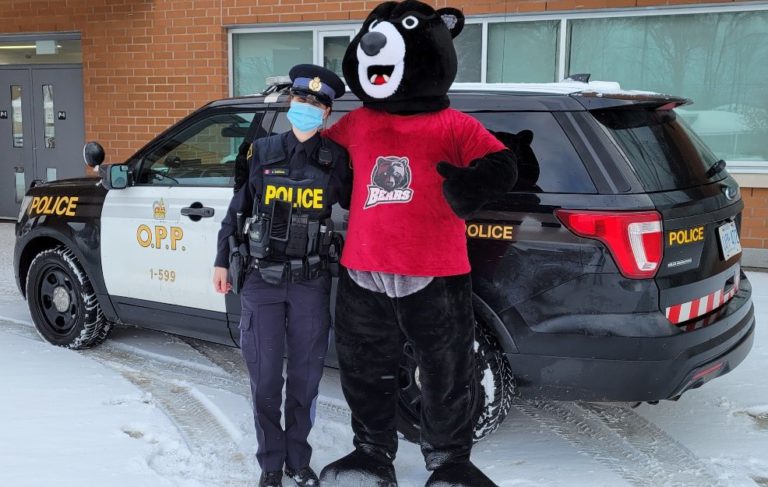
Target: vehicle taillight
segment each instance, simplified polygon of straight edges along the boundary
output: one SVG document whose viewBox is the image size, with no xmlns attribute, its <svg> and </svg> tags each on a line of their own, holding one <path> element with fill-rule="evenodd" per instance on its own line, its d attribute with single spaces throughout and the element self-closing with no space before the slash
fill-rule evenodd
<svg viewBox="0 0 768 487">
<path fill-rule="evenodd" d="M 577 235 L 598 240 L 606 245 L 614 258 L 622 275 L 629 278 L 641 279 L 653 277 L 657 271 L 663 257 L 663 234 L 660 214 L 656 212 L 608 212 L 580 210 L 556 210 L 555 214 L 566 227 Z"/>
</svg>

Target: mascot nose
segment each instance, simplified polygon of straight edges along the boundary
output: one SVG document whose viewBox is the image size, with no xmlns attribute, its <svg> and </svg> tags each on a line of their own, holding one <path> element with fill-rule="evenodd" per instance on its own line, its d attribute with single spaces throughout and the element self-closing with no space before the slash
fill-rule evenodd
<svg viewBox="0 0 768 487">
<path fill-rule="evenodd" d="M 385 35 L 379 32 L 368 32 L 360 39 L 360 46 L 367 56 L 376 56 L 387 43 L 387 39 Z"/>
</svg>

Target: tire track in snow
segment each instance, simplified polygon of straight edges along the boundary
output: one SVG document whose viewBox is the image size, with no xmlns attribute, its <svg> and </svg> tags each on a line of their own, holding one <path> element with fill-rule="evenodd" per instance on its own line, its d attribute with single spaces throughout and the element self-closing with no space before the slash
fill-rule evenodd
<svg viewBox="0 0 768 487">
<path fill-rule="evenodd" d="M 126 370 L 140 372 L 150 377 L 166 381 L 178 380 L 222 390 L 245 397 L 249 397 L 249 381 L 246 375 L 242 376 L 232 375 L 218 368 L 196 363 L 190 360 L 189 362 L 170 357 L 166 359 L 157 354 L 145 355 L 140 348 L 120 343 L 112 343 L 108 341 L 98 347 L 80 352 L 84 356 L 92 358 L 119 371 Z"/>
<path fill-rule="evenodd" d="M 133 346 L 107 342 L 95 348 L 73 352 L 92 359 L 117 372 L 141 391 L 150 395 L 157 406 L 163 411 L 179 432 L 192 456 L 181 461 L 172 461 L 169 465 L 162 451 L 149 458 L 149 465 L 159 473 L 185 477 L 200 481 L 205 485 L 233 487 L 258 485 L 258 472 L 255 461 L 241 451 L 234 436 L 230 433 L 231 425 L 223 425 L 216 417 L 222 413 L 200 393 L 190 382 L 243 395 L 243 382 L 226 374 L 217 374 L 205 365 L 197 369 L 192 362 L 187 367 L 176 359 L 166 361 L 153 355 L 148 357 L 131 351 Z M 3 326 L 6 331 L 34 341 L 43 341 L 37 334 L 33 326 L 20 323 L 4 322 Z M 141 438 L 141 432 L 123 431 L 134 438 Z"/>
<path fill-rule="evenodd" d="M 44 339 L 39 333 L 35 327 L 31 324 L 21 321 L 14 320 L 6 318 L 1 318 L 3 330 L 14 334 L 21 337 L 36 341 L 46 342 Z"/>
<path fill-rule="evenodd" d="M 710 468 L 687 449 L 658 428 L 625 407 L 607 404 L 529 401 L 523 400 L 514 403 L 514 407 L 545 428 L 551 430 L 582 453 L 617 473 L 634 487 L 722 487 L 722 483 L 710 472 Z"/>
<path fill-rule="evenodd" d="M 606 403 L 577 403 L 574 405 L 594 417 L 604 425 L 628 442 L 633 448 L 666 465 L 669 472 L 674 474 L 675 481 L 672 485 L 687 485 L 719 487 L 725 487 L 712 470 L 710 466 L 701 460 L 687 448 L 667 434 L 657 426 L 643 418 L 627 407 L 621 405 Z"/>
<path fill-rule="evenodd" d="M 185 337 L 177 337 L 188 346 L 214 364 L 228 374 L 234 376 L 247 376 L 248 372 L 245 362 L 238 348 L 194 339 Z"/>
<path fill-rule="evenodd" d="M 222 345 L 203 343 L 191 347 L 217 366 L 213 367 L 179 360 L 171 357 L 166 359 L 155 353 L 147 353 L 138 347 L 109 339 L 98 347 L 74 352 L 97 360 L 119 371 L 141 371 L 150 376 L 154 376 L 162 380 L 176 380 L 226 391 L 244 397 L 250 401 L 250 380 L 244 364 L 238 365 L 235 359 L 239 356 L 239 349 Z M 316 406 L 336 421 L 348 422 L 351 417 L 351 412 L 343 400 L 325 397 L 320 395 Z M 37 332 L 32 324 L 3 320 L 2 325 L 6 331 L 36 341 L 45 341 Z M 229 352 L 222 350 L 229 347 Z"/>
<path fill-rule="evenodd" d="M 161 474 L 197 480 L 204 485 L 233 487 L 258 485 L 259 470 L 255 460 L 239 446 L 235 436 L 216 417 L 222 414 L 195 386 L 203 386 L 232 393 L 251 401 L 250 380 L 236 348 L 226 348 L 207 343 L 191 345 L 189 361 L 144 350 L 134 345 L 109 340 L 95 348 L 72 352 L 92 359 L 119 373 L 141 391 L 147 393 L 175 426 L 191 454 L 189 458 L 171 460 L 161 451 L 149 458 L 149 465 Z M 350 413 L 344 402 L 322 397 L 317 399 L 326 428 L 348 427 Z M 3 330 L 33 341 L 44 341 L 37 333 L 35 327 L 25 323 L 2 322 Z M 208 359 L 214 366 L 193 361 L 197 353 Z M 142 432 L 126 431 L 130 435 Z"/>
<path fill-rule="evenodd" d="M 220 368 L 232 377 L 240 377 L 245 385 L 245 393 L 250 398 L 249 392 L 250 382 L 247 367 L 238 348 L 197 340 L 190 338 L 182 338 L 180 339 L 201 355 Z M 318 397 L 316 405 L 322 410 L 330 416 L 335 419 L 348 422 L 351 417 L 351 413 L 348 407 L 344 401 L 323 397 L 322 395 Z"/>
<path fill-rule="evenodd" d="M 193 388 L 186 384 L 161 380 L 138 372 L 124 370 L 120 374 L 142 391 L 149 394 L 175 425 L 193 456 L 192 460 L 196 465 L 195 471 L 188 474 L 193 479 L 203 481 L 208 485 L 235 486 L 256 486 L 258 474 L 253 461 L 241 452 L 235 440 L 225 426 L 220 423 L 210 405 L 200 400 Z M 153 458 L 149 465 L 161 473 L 164 469 L 156 462 L 157 458 Z"/>
<path fill-rule="evenodd" d="M 243 397 L 251 402 L 250 379 L 245 365 L 240 358 L 238 349 L 230 347 L 230 351 L 219 349 L 227 346 L 205 343 L 190 347 L 217 366 L 212 367 L 191 361 L 185 362 L 170 357 L 166 360 L 156 354 L 144 355 L 142 350 L 136 346 L 108 341 L 99 346 L 80 353 L 99 360 L 113 368 L 135 370 L 165 380 L 176 380 L 226 391 Z M 344 401 L 319 396 L 317 402 L 317 407 L 336 419 L 348 420 L 352 415 Z"/>
<path fill-rule="evenodd" d="M 630 410 L 616 405 L 517 400 L 512 405 L 545 428 L 552 431 L 578 450 L 617 473 L 634 487 L 681 486 L 722 486 L 709 472 L 708 468 L 689 451 L 659 429 Z M 174 381 L 205 386 L 237 394 L 250 400 L 250 382 L 244 365 L 238 365 L 239 351 L 186 339 L 185 343 L 216 366 L 185 361 L 145 351 L 136 346 L 109 340 L 99 347 L 79 352 L 125 374 L 134 374 L 156 387 L 163 383 L 172 388 Z M 325 419 L 347 425 L 350 417 L 349 409 L 343 401 L 320 397 L 317 404 Z M 174 399 L 185 402 L 184 394 L 169 395 L 166 391 L 161 397 L 170 404 L 163 407 L 181 429 L 194 426 L 186 423 L 182 411 L 175 404 Z M 39 340 L 32 326 L 10 323 L 10 331 L 35 340 Z M 199 433 L 193 431 L 181 431 L 188 439 Z M 182 414 L 181 421 L 175 418 L 176 414 Z M 210 432 L 215 439 L 220 433 Z"/>
</svg>

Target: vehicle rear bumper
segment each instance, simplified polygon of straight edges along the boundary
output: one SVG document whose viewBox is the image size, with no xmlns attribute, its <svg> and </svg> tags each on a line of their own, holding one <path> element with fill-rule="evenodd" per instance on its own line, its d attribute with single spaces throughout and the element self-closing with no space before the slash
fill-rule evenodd
<svg viewBox="0 0 768 487">
<path fill-rule="evenodd" d="M 729 372 L 745 358 L 752 346 L 755 322 L 750 283 L 743 277 L 739 292 L 724 306 L 715 312 L 714 321 L 707 326 L 691 331 L 676 330 L 674 335 L 653 337 L 597 336 L 581 336 L 563 333 L 532 333 L 523 341 L 518 341 L 520 353 L 507 355 L 522 394 L 528 397 L 538 397 L 563 400 L 612 401 L 648 401 L 676 398 L 688 389 L 698 387 L 709 380 Z M 537 349 L 556 353 L 537 354 Z M 701 320 L 713 318 L 705 315 Z"/>
</svg>

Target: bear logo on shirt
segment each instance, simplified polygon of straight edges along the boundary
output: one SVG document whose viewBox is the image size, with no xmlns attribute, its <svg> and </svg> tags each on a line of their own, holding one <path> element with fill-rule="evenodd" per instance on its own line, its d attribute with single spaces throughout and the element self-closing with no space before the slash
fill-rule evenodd
<svg viewBox="0 0 768 487">
<path fill-rule="evenodd" d="M 408 158 L 397 156 L 379 156 L 371 173 L 371 183 L 368 187 L 368 193 L 364 207 L 366 209 L 385 203 L 406 203 L 412 201 L 413 191 L 410 187 L 411 179 L 411 172 Z"/>
</svg>

